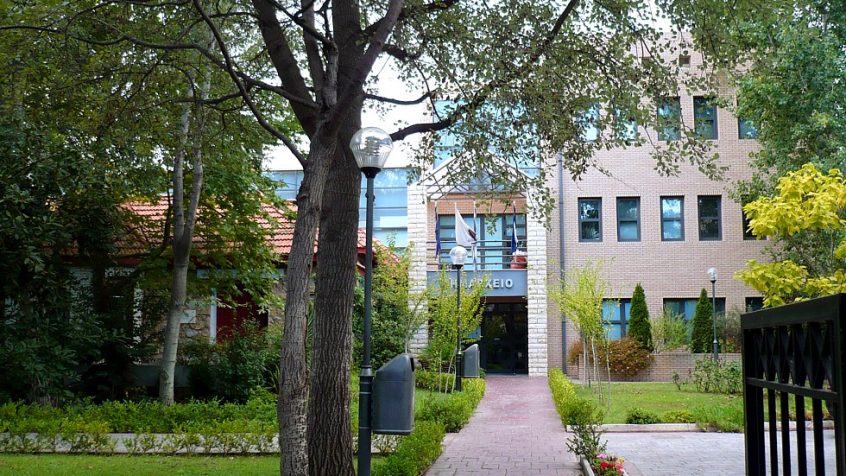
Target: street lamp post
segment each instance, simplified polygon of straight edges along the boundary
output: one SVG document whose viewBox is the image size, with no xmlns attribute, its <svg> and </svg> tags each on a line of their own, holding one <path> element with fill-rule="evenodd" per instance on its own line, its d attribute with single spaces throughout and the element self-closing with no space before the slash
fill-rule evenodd
<svg viewBox="0 0 846 476">
<path fill-rule="evenodd" d="M 354 134 L 350 142 L 350 148 L 361 171 L 366 176 L 366 239 L 365 262 L 365 308 L 363 338 L 363 357 L 360 374 L 358 474 L 367 476 L 371 475 L 371 443 L 372 417 L 371 400 L 373 375 L 371 365 L 371 326 L 372 304 L 372 269 L 373 253 L 372 240 L 373 236 L 374 178 L 381 171 L 392 149 L 391 137 L 381 129 L 369 127 L 361 129 Z"/>
<path fill-rule="evenodd" d="M 717 337 L 716 314 L 716 306 L 715 285 L 717 278 L 717 272 L 716 268 L 712 267 L 707 270 L 709 279 L 712 285 L 712 311 L 713 333 L 713 358 L 716 363 L 718 360 L 718 341 Z"/>
<path fill-rule="evenodd" d="M 462 391 L 463 353 L 462 349 L 461 326 L 461 270 L 465 262 L 467 255 L 467 251 L 464 247 L 457 245 L 449 253 L 452 264 L 457 273 L 457 322 L 456 326 L 457 332 L 456 371 L 455 380 L 455 391 Z"/>
</svg>

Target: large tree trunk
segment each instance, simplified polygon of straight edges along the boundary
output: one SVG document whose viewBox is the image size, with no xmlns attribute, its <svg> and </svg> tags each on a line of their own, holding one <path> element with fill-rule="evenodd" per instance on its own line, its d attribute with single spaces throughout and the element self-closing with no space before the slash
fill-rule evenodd
<svg viewBox="0 0 846 476">
<path fill-rule="evenodd" d="M 191 104 L 186 102 L 181 118 L 180 145 L 174 160 L 173 183 L 173 202 L 172 207 L 174 216 L 173 263 L 173 279 L 171 289 L 171 303 L 166 325 L 159 385 L 159 397 L 162 404 L 169 405 L 174 403 L 174 382 L 181 319 L 185 312 L 187 296 L 187 277 L 194 231 L 204 178 L 203 161 L 203 152 L 204 116 L 201 109 L 195 116 L 193 133 L 191 134 L 192 178 L 190 194 L 186 205 L 185 201 L 184 172 L 184 162 L 188 152 L 188 138 L 191 126 Z M 206 100 L 210 91 L 211 71 L 207 67 L 199 93 L 200 100 Z M 194 98 L 193 85 L 188 86 L 188 99 Z"/>
<path fill-rule="evenodd" d="M 312 360 L 311 394 L 309 406 L 309 459 L 311 475 L 353 475 L 352 458 L 353 454 L 350 413 L 350 374 L 351 368 L 353 296 L 357 278 L 356 262 L 358 234 L 358 210 L 361 174 L 353 158 L 345 156 L 339 146 L 327 182 L 332 185 L 324 191 L 318 263 L 315 304 L 314 341 Z M 348 142 L 359 123 L 357 114 L 352 125 L 348 123 L 339 140 Z"/>
<path fill-rule="evenodd" d="M 309 300 L 309 282 L 314 254 L 314 244 L 322 206 L 322 198 L 330 162 L 335 151 L 335 138 L 320 134 L 313 139 L 304 177 L 297 196 L 297 215 L 291 252 L 288 257 L 286 279 L 287 290 L 280 364 L 280 385 L 277 411 L 280 429 L 280 471 L 283 476 L 308 474 L 308 455 L 307 448 L 308 434 L 307 419 L 308 397 L 308 373 L 306 355 L 307 312 Z"/>
<path fill-rule="evenodd" d="M 190 256 L 190 240 L 185 247 L 184 239 L 186 219 L 184 209 L 184 165 L 191 119 L 191 105 L 186 102 L 183 106 L 180 128 L 179 147 L 174 158 L 173 180 L 173 188 L 174 238 L 172 242 L 173 256 L 173 272 L 171 286 L 171 300 L 165 328 L 162 356 L 159 379 L 159 397 L 161 404 L 170 405 L 174 403 L 174 380 L 181 318 L 184 312 L 187 293 L 187 280 L 188 260 Z M 193 92 L 189 84 L 187 97 L 193 99 Z"/>
</svg>

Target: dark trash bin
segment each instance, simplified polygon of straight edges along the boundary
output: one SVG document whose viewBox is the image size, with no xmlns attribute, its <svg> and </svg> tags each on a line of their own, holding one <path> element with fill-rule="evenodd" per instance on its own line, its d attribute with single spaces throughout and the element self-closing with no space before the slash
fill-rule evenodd
<svg viewBox="0 0 846 476">
<path fill-rule="evenodd" d="M 415 390 L 414 359 L 410 354 L 404 353 L 393 358 L 376 372 L 373 383 L 373 393 L 372 414 L 373 432 L 383 434 L 406 435 L 410 434 L 414 425 L 414 396 Z"/>
</svg>

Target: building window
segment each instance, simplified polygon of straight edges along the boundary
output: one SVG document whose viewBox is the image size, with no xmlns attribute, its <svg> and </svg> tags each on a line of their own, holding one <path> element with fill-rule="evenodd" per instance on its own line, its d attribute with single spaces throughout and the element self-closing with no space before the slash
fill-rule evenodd
<svg viewBox="0 0 846 476">
<path fill-rule="evenodd" d="M 681 114 L 680 99 L 677 97 L 663 99 L 659 103 L 657 109 L 658 131 L 658 136 L 659 140 L 670 141 L 680 139 L 681 133 Z"/>
<path fill-rule="evenodd" d="M 407 169 L 403 168 L 386 168 L 376 176 L 374 183 L 374 237 L 384 244 L 392 243 L 399 250 L 405 249 L 408 245 L 408 236 Z M 362 178 L 359 207 L 359 227 L 366 227 L 366 178 Z"/>
<path fill-rule="evenodd" d="M 698 213 L 699 239 L 702 241 L 715 240 L 721 240 L 721 196 L 698 196 Z"/>
<path fill-rule="evenodd" d="M 745 297 L 745 306 L 746 312 L 751 312 L 763 309 L 763 297 Z"/>
<path fill-rule="evenodd" d="M 295 200 L 303 177 L 303 171 L 277 171 L 268 173 L 269 178 L 275 181 L 279 182 L 276 191 L 277 197 L 287 200 Z"/>
<path fill-rule="evenodd" d="M 696 133 L 699 138 L 711 140 L 715 140 L 718 138 L 717 121 L 717 111 L 714 102 L 714 98 L 706 97 L 694 97 L 694 124 Z"/>
<path fill-rule="evenodd" d="M 604 299 L 602 305 L 602 319 L 608 338 L 612 340 L 619 340 L 627 335 L 627 324 L 630 317 L 631 299 Z"/>
<path fill-rule="evenodd" d="M 597 198 L 584 198 L 578 200 L 579 218 L 579 237 L 580 241 L 591 242 L 597 242 L 602 241 L 602 233 L 601 220 L 602 216 L 601 209 L 601 199 Z"/>
<path fill-rule="evenodd" d="M 639 208 L 640 199 L 635 196 L 630 198 L 617 198 L 617 219 L 618 241 L 640 241 L 640 206 Z"/>
<path fill-rule="evenodd" d="M 663 308 L 665 313 L 671 315 L 683 317 L 686 321 L 690 321 L 694 318 L 696 307 L 698 302 L 698 298 L 669 298 L 663 300 Z M 716 306 L 716 314 L 720 315 L 725 313 L 725 298 L 716 298 L 715 302 Z M 709 302 L 711 302 L 711 298 L 709 294 Z"/>
<path fill-rule="evenodd" d="M 598 124 L 600 120 L 600 108 L 597 103 L 587 110 L 578 121 L 577 121 L 582 130 L 582 140 L 589 142 L 596 141 L 599 136 L 599 128 Z"/>
<path fill-rule="evenodd" d="M 638 127 L 636 118 L 627 114 L 626 111 L 620 108 L 614 108 L 614 124 L 617 139 L 627 142 L 627 143 L 636 141 L 638 136 Z"/>
<path fill-rule="evenodd" d="M 745 210 L 741 209 L 742 217 L 743 232 L 743 236 L 744 240 L 756 240 L 757 238 L 751 230 L 750 225 L 750 220 Z"/>
<path fill-rule="evenodd" d="M 683 197 L 661 197 L 661 214 L 662 220 L 661 224 L 662 238 L 663 241 L 680 241 L 684 240 L 683 212 Z"/>
<path fill-rule="evenodd" d="M 742 118 L 738 118 L 738 123 L 739 139 L 757 139 L 758 135 L 758 129 L 752 121 L 748 119 Z"/>
</svg>

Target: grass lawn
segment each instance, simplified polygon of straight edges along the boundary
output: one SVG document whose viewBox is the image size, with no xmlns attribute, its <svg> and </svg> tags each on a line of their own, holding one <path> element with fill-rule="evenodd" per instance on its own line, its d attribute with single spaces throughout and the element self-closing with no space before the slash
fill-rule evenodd
<svg viewBox="0 0 846 476">
<path fill-rule="evenodd" d="M 279 474 L 279 456 L 247 456 L 231 457 L 225 456 L 215 457 L 193 456 L 127 456 L 123 455 L 103 456 L 79 455 L 58 455 L 54 454 L 32 455 L 2 454 L 0 458 L 0 475 L 43 475 L 52 474 L 65 476 L 86 475 L 109 475 L 156 476 L 164 474 L 175 475 L 268 475 Z"/>
<path fill-rule="evenodd" d="M 279 456 L 162 456 L 151 455 L 137 456 L 118 455 L 106 456 L 53 454 L 35 455 L 0 454 L 0 475 L 39 476 L 50 474 L 65 476 L 87 476 L 92 475 L 123 476 L 196 475 L 254 476 L 279 474 Z M 379 466 L 384 459 L 375 456 L 372 461 L 373 468 Z"/>
<path fill-rule="evenodd" d="M 742 395 L 727 395 L 697 392 L 692 385 L 684 385 L 680 392 L 674 383 L 661 383 L 621 382 L 611 384 L 611 401 L 610 408 L 603 405 L 599 406 L 605 411 L 605 423 L 625 423 L 627 411 L 636 407 L 654 413 L 660 418 L 668 412 L 686 411 L 690 413 L 694 421 L 704 427 L 713 426 L 722 431 L 740 431 L 743 424 Z M 577 395 L 587 398 L 595 398 L 595 390 L 580 385 L 577 389 Z M 608 388 L 604 385 L 603 390 Z"/>
</svg>

